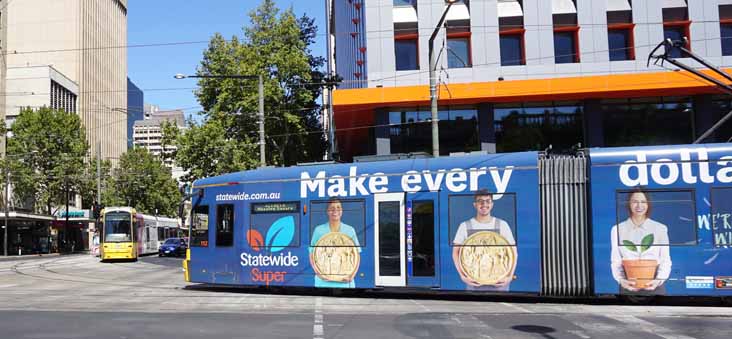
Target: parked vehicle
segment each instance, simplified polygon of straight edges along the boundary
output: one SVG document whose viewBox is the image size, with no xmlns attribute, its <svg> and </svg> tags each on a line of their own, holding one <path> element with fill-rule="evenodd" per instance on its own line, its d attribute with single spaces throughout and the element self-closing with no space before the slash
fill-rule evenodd
<svg viewBox="0 0 732 339">
<path fill-rule="evenodd" d="M 186 253 L 187 245 L 184 239 L 178 238 L 169 238 L 162 244 L 158 252 L 159 256 L 178 256 L 176 257 L 184 256 Z"/>
</svg>

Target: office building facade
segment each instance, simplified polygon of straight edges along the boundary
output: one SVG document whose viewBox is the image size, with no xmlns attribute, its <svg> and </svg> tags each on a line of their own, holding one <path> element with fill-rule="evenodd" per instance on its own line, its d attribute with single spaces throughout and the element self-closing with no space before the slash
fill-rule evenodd
<svg viewBox="0 0 732 339">
<path fill-rule="evenodd" d="M 440 150 L 441 155 L 471 151 L 502 152 L 587 147 L 691 143 L 732 109 L 728 94 L 687 72 L 678 72 L 671 64 L 647 65 L 649 54 L 663 39 L 688 40 L 686 47 L 714 65 L 724 68 L 732 66 L 732 0 L 463 0 L 452 5 L 434 43 L 439 104 Z M 432 153 L 428 42 L 446 7 L 445 1 L 419 0 L 334 0 L 329 2 L 329 58 L 343 81 L 333 95 L 337 142 L 344 161 L 358 156 L 422 152 Z M 727 142 L 732 135 L 732 125 L 727 124 L 703 142 Z M 669 56 L 700 70 L 705 68 L 674 49 Z"/>
<path fill-rule="evenodd" d="M 73 109 L 81 117 L 93 155 L 100 146 L 102 158 L 116 160 L 127 148 L 127 55 L 125 46 L 127 42 L 127 0 L 25 0 L 21 1 L 0 1 L 2 21 L 3 50 L 5 66 L 4 87 L 8 90 L 12 88 L 20 88 L 14 94 L 5 96 L 4 111 L 6 123 L 11 123 L 21 108 L 30 102 L 31 106 L 68 107 L 54 104 L 54 95 L 68 96 L 70 92 L 76 96 Z M 38 72 L 48 72 L 48 87 L 41 90 L 29 90 L 39 77 Z M 59 77 L 67 81 L 56 81 Z M 65 96 L 58 99 L 67 100 Z"/>
</svg>

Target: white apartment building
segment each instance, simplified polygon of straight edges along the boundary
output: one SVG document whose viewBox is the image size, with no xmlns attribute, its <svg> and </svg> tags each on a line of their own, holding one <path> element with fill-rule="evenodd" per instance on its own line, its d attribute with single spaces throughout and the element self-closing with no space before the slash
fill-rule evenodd
<svg viewBox="0 0 732 339">
<path fill-rule="evenodd" d="M 172 123 L 180 129 L 185 128 L 185 119 L 184 112 L 180 110 L 160 111 L 157 106 L 145 105 L 145 119 L 135 121 L 133 129 L 133 142 L 135 147 L 142 147 L 148 150 L 152 154 L 160 157 L 164 154 L 170 154 L 176 149 L 176 145 L 162 145 L 162 123 L 167 122 Z M 164 164 L 170 169 L 175 180 L 179 181 L 184 172 L 180 167 L 176 166 L 173 158 L 164 158 Z"/>
</svg>

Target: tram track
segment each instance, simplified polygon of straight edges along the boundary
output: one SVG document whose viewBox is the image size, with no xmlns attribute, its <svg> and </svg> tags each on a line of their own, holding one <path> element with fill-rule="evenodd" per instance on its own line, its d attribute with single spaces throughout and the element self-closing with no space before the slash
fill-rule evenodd
<svg viewBox="0 0 732 339">
<path fill-rule="evenodd" d="M 93 277 L 94 273 L 74 274 L 72 273 L 59 271 L 56 267 L 71 267 L 78 266 L 84 263 L 77 260 L 70 260 L 66 258 L 61 258 L 52 260 L 40 262 L 23 262 L 15 264 L 6 269 L 0 269 L 0 272 L 12 272 L 17 275 L 21 275 L 30 278 L 49 281 L 88 284 L 102 284 L 106 286 L 131 287 L 136 287 L 161 290 L 178 290 L 183 288 L 183 286 L 173 285 L 153 280 L 126 280 L 120 281 L 120 277 L 115 277 L 114 280 L 110 279 L 100 278 Z M 157 269 L 149 269 L 142 267 L 134 267 L 129 265 L 121 266 L 120 267 L 137 271 L 144 270 L 155 272 L 160 271 Z M 50 274 L 51 276 L 38 273 L 33 273 L 33 271 L 38 271 Z"/>
</svg>

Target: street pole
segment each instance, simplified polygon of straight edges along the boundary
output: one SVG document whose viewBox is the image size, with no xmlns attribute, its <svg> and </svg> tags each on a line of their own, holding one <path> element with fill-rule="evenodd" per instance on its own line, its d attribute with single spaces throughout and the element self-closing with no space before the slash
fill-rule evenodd
<svg viewBox="0 0 732 339">
<path fill-rule="evenodd" d="M 331 4 L 331 0 L 325 0 L 326 11 L 327 15 L 325 22 L 326 28 L 326 46 L 328 55 L 326 59 L 327 63 L 327 71 L 330 78 L 327 82 L 331 82 L 327 88 L 327 109 L 328 115 L 327 119 L 328 127 L 328 133 L 329 145 L 328 160 L 335 161 L 336 146 L 335 141 L 334 113 L 332 96 L 333 94 L 333 88 L 332 84 L 333 78 L 333 69 L 331 61 L 333 58 L 331 35 L 330 18 L 333 14 Z"/>
<path fill-rule="evenodd" d="M 258 79 L 259 113 L 258 112 L 259 128 L 260 162 L 260 166 L 262 167 L 266 166 L 265 139 L 264 120 L 264 80 L 262 75 L 257 76 L 251 75 L 193 75 L 175 74 L 174 79 L 197 78 L 229 79 Z"/>
<path fill-rule="evenodd" d="M 5 202 L 4 211 L 5 216 L 4 223 L 4 242 L 3 246 L 4 250 L 3 252 L 6 257 L 8 256 L 8 223 L 9 213 L 8 209 L 9 201 L 9 170 L 7 160 L 7 154 L 5 154 L 5 158 L 6 162 L 4 167 L 5 173 L 5 180 L 4 187 L 5 195 L 4 204 Z M 4 143 L 7 144 L 7 137 Z"/>
<path fill-rule="evenodd" d="M 69 223 L 69 196 L 68 181 L 68 177 L 67 179 L 68 174 L 66 174 L 66 176 L 64 180 L 66 193 L 65 195 L 66 205 L 65 217 L 64 234 L 64 243 L 68 248 L 68 239 L 69 229 L 68 231 Z"/>
<path fill-rule="evenodd" d="M 440 157 L 439 132 L 438 103 L 437 92 L 436 65 L 436 59 L 434 51 L 434 42 L 440 30 L 451 7 L 457 0 L 445 0 L 447 5 L 438 23 L 429 40 L 428 48 L 429 52 L 429 73 L 430 89 L 431 111 L 432 139 L 432 153 L 433 157 Z"/>
<path fill-rule="evenodd" d="M 264 91 L 263 76 L 259 74 L 258 81 L 259 103 L 259 112 L 258 116 L 259 120 L 260 156 L 260 167 L 266 167 L 265 146 L 265 140 L 264 117 Z"/>
<path fill-rule="evenodd" d="M 97 148 L 97 203 L 101 205 L 101 141 L 98 141 Z"/>
</svg>

